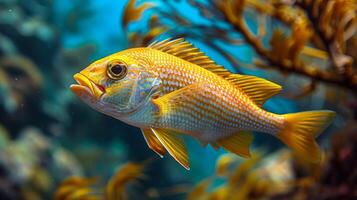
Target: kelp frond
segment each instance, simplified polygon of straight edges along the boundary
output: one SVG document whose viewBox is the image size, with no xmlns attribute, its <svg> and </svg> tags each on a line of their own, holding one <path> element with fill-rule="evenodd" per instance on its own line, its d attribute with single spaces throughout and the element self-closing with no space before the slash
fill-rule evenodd
<svg viewBox="0 0 357 200">
<path fill-rule="evenodd" d="M 100 198 L 96 196 L 96 195 L 94 191 L 93 186 L 97 181 L 97 180 L 92 178 L 74 177 L 70 177 L 61 183 L 54 195 L 54 200 L 80 200 L 84 199 L 93 200 L 99 200 Z"/>
<path fill-rule="evenodd" d="M 129 23 L 134 22 L 140 20 L 144 11 L 153 6 L 153 4 L 149 3 L 143 3 L 139 6 L 136 6 L 136 0 L 129 0 L 129 1 L 124 11 L 124 13 L 122 19 L 122 24 L 125 29 Z"/>
<path fill-rule="evenodd" d="M 121 166 L 104 187 L 100 186 L 97 178 L 72 177 L 68 178 L 61 183 L 57 189 L 54 195 L 54 200 L 125 200 L 129 199 L 129 195 L 126 188 L 129 184 L 139 180 L 144 177 L 144 169 L 145 165 L 139 163 L 129 162 Z"/>
<path fill-rule="evenodd" d="M 116 173 L 107 184 L 106 189 L 106 200 L 123 200 L 128 199 L 127 192 L 126 194 L 125 187 L 131 182 L 136 181 L 143 178 L 144 176 L 143 169 L 144 171 L 144 167 L 142 164 L 130 162 L 120 167 L 118 171 Z"/>
<path fill-rule="evenodd" d="M 294 95 L 298 97 L 310 94 L 318 83 L 331 84 L 345 88 L 357 96 L 357 81 L 356 62 L 351 54 L 351 41 L 355 41 L 357 28 L 356 5 L 353 0 L 274 0 L 265 1 L 261 0 L 210 0 L 206 2 L 187 0 L 180 4 L 170 1 L 160 1 L 160 6 L 153 8 L 155 26 L 149 25 L 149 30 L 145 33 L 141 30 L 135 30 L 131 33 L 135 38 L 130 41 L 138 41 L 148 35 L 142 45 L 146 44 L 148 40 L 165 33 L 174 37 L 183 37 L 200 41 L 215 50 L 226 58 L 233 66 L 238 67 L 239 61 L 239 56 L 225 50 L 224 45 L 236 46 L 241 45 L 248 45 L 256 52 L 257 56 L 255 66 L 263 68 L 275 69 L 286 75 L 297 74 L 310 79 L 311 84 L 301 91 L 301 94 Z M 203 22 L 198 22 L 186 15 L 179 7 L 185 4 L 197 10 Z M 155 31 L 156 25 L 161 27 L 159 31 Z M 253 26 L 252 16 L 256 19 Z M 135 42 L 135 46 L 140 45 Z M 152 30 L 155 34 L 150 33 Z"/>
</svg>

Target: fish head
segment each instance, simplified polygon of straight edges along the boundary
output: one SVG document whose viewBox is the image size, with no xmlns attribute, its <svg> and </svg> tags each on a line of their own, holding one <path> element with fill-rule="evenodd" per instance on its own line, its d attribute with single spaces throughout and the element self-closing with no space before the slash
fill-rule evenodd
<svg viewBox="0 0 357 200">
<path fill-rule="evenodd" d="M 120 52 L 99 60 L 91 64 L 85 69 L 74 75 L 74 79 L 79 83 L 71 86 L 71 90 L 85 102 L 95 109 L 105 114 L 116 117 L 125 115 L 134 112 L 150 101 L 153 96 L 157 94 L 161 82 L 157 73 L 150 69 L 150 62 L 141 58 L 135 58 Z"/>
</svg>

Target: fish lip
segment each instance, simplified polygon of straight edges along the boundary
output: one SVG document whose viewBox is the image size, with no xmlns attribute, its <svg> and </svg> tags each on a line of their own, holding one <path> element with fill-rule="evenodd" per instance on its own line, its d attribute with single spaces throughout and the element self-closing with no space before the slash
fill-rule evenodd
<svg viewBox="0 0 357 200">
<path fill-rule="evenodd" d="M 75 93 L 77 93 L 77 91 L 81 90 L 86 92 L 97 99 L 98 100 L 102 99 L 101 98 L 106 92 L 104 87 L 99 85 L 95 83 L 86 76 L 80 73 L 76 73 L 73 77 L 78 84 L 73 84 L 70 86 L 71 90 Z"/>
</svg>

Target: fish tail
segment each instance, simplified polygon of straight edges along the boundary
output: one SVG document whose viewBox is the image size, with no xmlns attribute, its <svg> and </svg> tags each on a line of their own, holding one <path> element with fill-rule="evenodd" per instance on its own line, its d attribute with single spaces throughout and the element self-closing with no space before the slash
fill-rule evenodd
<svg viewBox="0 0 357 200">
<path fill-rule="evenodd" d="M 335 112 L 326 110 L 319 111 L 312 111 L 302 112 L 290 114 L 286 114 L 282 115 L 285 119 L 285 123 L 284 127 L 281 131 L 277 133 L 277 137 L 284 143 L 291 148 L 308 160 L 312 162 L 316 163 L 320 162 L 321 158 L 321 152 L 318 144 L 315 139 L 325 128 L 327 128 L 334 118 L 335 116 Z"/>
</svg>

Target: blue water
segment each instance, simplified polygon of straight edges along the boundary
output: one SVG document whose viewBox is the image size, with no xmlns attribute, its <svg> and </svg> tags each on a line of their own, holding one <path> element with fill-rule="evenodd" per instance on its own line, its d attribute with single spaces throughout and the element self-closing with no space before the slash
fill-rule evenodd
<svg viewBox="0 0 357 200">
<path fill-rule="evenodd" d="M 226 151 L 221 149 L 217 151 L 210 147 L 202 148 L 200 144 L 191 138 L 185 137 L 190 156 L 191 171 L 186 171 L 172 158 L 166 155 L 162 160 L 147 147 L 139 129 L 99 113 L 83 103 L 69 91 L 69 85 L 73 83 L 72 75 L 96 60 L 121 50 L 129 48 L 128 35 L 122 27 L 120 21 L 127 1 L 121 0 L 54 0 L 52 10 L 48 11 L 50 16 L 50 21 L 60 36 L 52 47 L 48 44 L 47 48 L 53 48 L 56 53 L 49 55 L 37 56 L 42 62 L 33 61 L 39 66 L 44 82 L 41 89 L 31 92 L 36 94 L 32 101 L 24 102 L 22 106 L 26 107 L 19 113 L 6 115 L 4 125 L 11 133 L 11 138 L 15 140 L 24 127 L 37 127 L 44 135 L 52 140 L 51 146 L 64 148 L 78 157 L 82 169 L 82 175 L 93 176 L 110 177 L 118 166 L 128 161 L 137 161 L 142 162 L 153 158 L 147 169 L 148 179 L 143 185 L 155 187 L 167 187 L 182 183 L 193 185 L 214 173 L 216 159 Z M 233 72 L 248 74 L 270 79 L 289 88 L 294 88 L 294 81 L 281 76 L 275 76 L 275 73 L 268 70 L 250 69 L 242 67 L 233 66 L 218 52 L 201 42 L 190 39 L 188 40 L 198 47 L 216 62 Z M 275 113 L 286 113 L 323 108 L 324 104 L 319 95 L 303 98 L 298 100 L 288 99 L 281 95 L 268 100 L 264 108 Z M 252 63 L 256 56 L 253 49 L 246 45 L 237 46 L 227 45 L 221 45 L 225 50 L 238 58 L 241 63 L 248 64 Z M 273 137 L 256 132 L 253 150 L 262 148 L 268 151 L 272 151 L 281 148 L 282 144 Z M 81 66 L 76 66 L 69 64 L 61 59 L 63 55 L 57 52 L 64 52 L 77 49 L 90 44 L 93 48 L 88 57 L 76 53 L 72 59 L 78 60 Z M 211 23 L 199 15 L 198 11 L 185 3 L 179 3 L 180 13 L 194 22 L 205 24 Z M 152 11 L 145 13 L 141 21 L 130 24 L 129 30 L 144 29 L 146 22 Z M 75 15 L 74 30 L 69 29 L 67 24 L 69 12 Z M 169 34 L 163 34 L 155 39 L 160 40 L 173 36 Z M 25 55 L 32 54 L 25 51 L 21 51 Z M 161 1 L 154 1 L 159 7 Z M 33 50 L 33 46 L 25 48 Z M 38 48 L 39 53 L 44 49 Z M 255 26 L 252 22 L 249 26 Z M 23 112 L 25 116 L 22 120 Z"/>
</svg>

